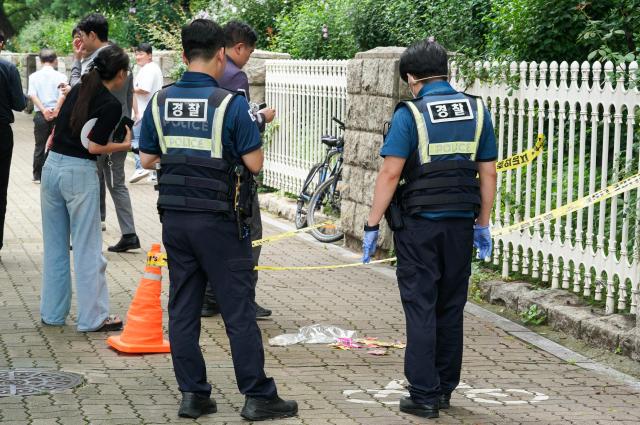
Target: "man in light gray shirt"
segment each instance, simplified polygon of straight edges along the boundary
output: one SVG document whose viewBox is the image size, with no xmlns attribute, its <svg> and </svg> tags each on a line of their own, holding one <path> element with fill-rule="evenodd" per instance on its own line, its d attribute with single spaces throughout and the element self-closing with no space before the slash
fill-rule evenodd
<svg viewBox="0 0 640 425">
<path fill-rule="evenodd" d="M 107 249 L 113 252 L 123 252 L 141 247 L 135 229 L 131 201 L 125 182 L 124 166 L 127 152 L 116 152 L 108 155 L 101 155 L 98 159 L 98 168 L 101 187 L 101 199 L 100 206 L 102 223 L 106 216 L 105 196 L 106 198 L 105 181 L 114 203 L 122 236 L 118 243 Z M 90 70 L 90 66 L 100 50 L 109 45 L 108 38 L 108 22 L 102 14 L 94 13 L 83 18 L 77 26 L 79 38 L 74 39 L 74 51 L 75 61 L 71 71 L 70 85 L 72 86 L 80 82 L 82 76 Z M 122 115 L 130 118 L 133 105 L 133 77 L 130 72 L 128 83 L 121 89 L 111 93 L 122 103 Z"/>
</svg>

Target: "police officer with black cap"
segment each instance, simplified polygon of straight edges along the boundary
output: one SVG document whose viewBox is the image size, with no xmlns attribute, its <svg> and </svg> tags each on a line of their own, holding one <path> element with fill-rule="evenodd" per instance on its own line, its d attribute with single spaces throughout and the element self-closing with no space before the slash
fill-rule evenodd
<svg viewBox="0 0 640 425">
<path fill-rule="evenodd" d="M 253 175 L 259 171 L 264 163 L 260 135 L 247 101 L 241 96 L 220 88 L 216 80 L 221 77 L 225 67 L 225 40 L 222 28 L 211 20 L 197 19 L 182 28 L 183 60 L 189 69 L 177 83 L 158 92 L 145 112 L 141 128 L 140 153 L 143 167 L 158 170 L 159 209 L 163 226 L 163 242 L 167 252 L 170 277 L 169 311 L 169 336 L 175 373 L 183 396 L 178 415 L 193 418 L 216 412 L 216 402 L 210 398 L 211 386 L 207 381 L 205 364 L 199 344 L 200 328 L 200 314 L 207 281 L 215 282 L 215 291 L 230 343 L 238 388 L 247 397 L 240 416 L 253 421 L 293 416 L 297 414 L 297 402 L 279 399 L 274 380 L 265 376 L 262 337 L 256 321 L 252 276 L 253 264 L 248 222 L 251 211 Z"/>
<path fill-rule="evenodd" d="M 405 358 L 405 374 L 409 383 L 409 396 L 400 401 L 400 411 L 427 418 L 438 418 L 439 410 L 448 408 L 452 391 L 459 385 L 463 347 L 463 310 L 466 302 L 473 247 L 478 248 L 478 257 L 485 259 L 491 255 L 492 246 L 489 223 L 496 190 L 496 140 L 489 113 L 481 99 L 455 91 L 448 82 L 448 62 L 446 50 L 431 38 L 411 45 L 400 57 L 400 76 L 408 83 L 414 99 L 401 102 L 397 107 L 380 153 L 384 160 L 376 181 L 373 205 L 364 227 L 363 261 L 368 263 L 376 248 L 379 224 L 384 214 L 394 233 L 394 243 L 398 259 L 397 278 L 406 319 L 407 343 Z"/>
</svg>

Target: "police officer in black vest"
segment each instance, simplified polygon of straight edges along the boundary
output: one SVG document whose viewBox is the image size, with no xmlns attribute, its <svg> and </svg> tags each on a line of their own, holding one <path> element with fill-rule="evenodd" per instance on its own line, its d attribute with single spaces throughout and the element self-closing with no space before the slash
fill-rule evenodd
<svg viewBox="0 0 640 425">
<path fill-rule="evenodd" d="M 491 253 L 490 216 L 496 190 L 496 140 L 489 114 L 481 99 L 454 90 L 448 83 L 447 51 L 431 38 L 410 46 L 400 58 L 400 75 L 408 84 L 415 99 L 402 102 L 397 107 L 381 151 L 384 161 L 376 181 L 373 205 L 364 227 L 363 261 L 368 262 L 376 247 L 379 223 L 384 214 L 394 233 L 394 243 L 398 259 L 397 278 L 406 319 L 407 343 L 405 358 L 405 374 L 409 382 L 410 397 L 400 400 L 400 411 L 428 418 L 438 418 L 439 409 L 448 409 L 452 392 L 459 383 L 463 348 L 463 310 L 466 302 L 473 246 L 477 246 L 479 258 L 488 258 Z"/>
<path fill-rule="evenodd" d="M 158 169 L 159 209 L 163 226 L 163 242 L 167 252 L 170 277 L 169 312 L 169 334 L 174 370 L 183 397 L 178 416 L 194 418 L 216 412 L 216 402 L 210 398 L 211 386 L 207 381 L 205 364 L 199 344 L 200 328 L 200 314 L 207 280 L 215 283 L 215 291 L 230 343 L 238 387 L 247 399 L 240 415 L 251 421 L 293 416 L 297 414 L 297 402 L 279 399 L 273 379 L 266 377 L 264 370 L 264 354 L 260 330 L 257 326 L 252 278 L 253 263 L 248 223 L 254 191 L 252 174 L 258 173 L 264 163 L 260 135 L 247 101 L 241 96 L 220 88 L 216 80 L 221 77 L 225 66 L 224 34 L 222 28 L 212 20 L 198 19 L 182 28 L 183 59 L 189 69 L 176 84 L 158 92 L 145 112 L 141 128 L 140 155 L 144 168 Z"/>
</svg>

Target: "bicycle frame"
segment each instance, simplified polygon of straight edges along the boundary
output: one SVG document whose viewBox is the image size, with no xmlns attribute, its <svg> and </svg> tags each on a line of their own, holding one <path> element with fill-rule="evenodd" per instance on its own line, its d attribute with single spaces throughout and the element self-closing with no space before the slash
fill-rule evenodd
<svg viewBox="0 0 640 425">
<path fill-rule="evenodd" d="M 328 148 L 324 159 L 318 170 L 319 175 L 318 176 L 317 186 L 323 183 L 328 178 L 340 172 L 343 164 L 343 158 L 342 156 L 343 148 L 333 147 L 335 148 Z M 308 192 L 308 188 L 312 184 L 314 179 L 308 179 L 302 189 L 298 198 L 301 201 L 308 202 L 313 194 Z M 331 161 L 335 156 L 339 156 L 332 168 L 330 168 Z"/>
</svg>

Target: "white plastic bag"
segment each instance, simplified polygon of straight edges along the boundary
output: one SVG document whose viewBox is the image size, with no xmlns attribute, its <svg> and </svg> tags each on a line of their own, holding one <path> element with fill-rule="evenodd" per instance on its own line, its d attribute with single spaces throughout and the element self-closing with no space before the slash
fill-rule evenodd
<svg viewBox="0 0 640 425">
<path fill-rule="evenodd" d="M 356 338 L 356 331 L 350 330 L 345 330 L 335 326 L 315 324 L 300 328 L 298 333 L 294 334 L 283 334 L 269 339 L 269 345 L 274 346 L 286 346 L 301 343 L 323 343 L 327 344 L 337 342 L 338 338 Z"/>
</svg>

